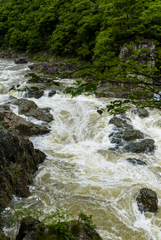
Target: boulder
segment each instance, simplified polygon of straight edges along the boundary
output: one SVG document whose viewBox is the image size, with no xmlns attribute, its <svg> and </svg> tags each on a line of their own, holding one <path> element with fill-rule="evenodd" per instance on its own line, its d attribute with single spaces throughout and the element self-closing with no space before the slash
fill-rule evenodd
<svg viewBox="0 0 161 240">
<path fill-rule="evenodd" d="M 117 144 L 121 143 L 122 140 L 126 141 L 130 141 L 138 139 L 142 139 L 144 138 L 144 134 L 138 130 L 135 130 L 131 128 L 126 128 L 120 131 L 116 132 L 115 132 L 109 135 L 109 136 L 111 139 L 111 143 L 115 143 Z"/>
<path fill-rule="evenodd" d="M 139 211 L 144 212 L 150 212 L 154 213 L 157 212 L 158 208 L 158 204 L 157 193 L 154 191 L 150 189 L 146 188 L 142 188 L 142 190 L 141 188 L 138 194 L 137 193 L 136 199 Z"/>
<path fill-rule="evenodd" d="M 140 165 L 147 165 L 144 161 L 134 158 L 128 158 L 125 160 L 131 163 L 135 166 Z"/>
<path fill-rule="evenodd" d="M 121 128 L 126 127 L 133 128 L 132 125 L 129 124 L 126 119 L 122 118 L 114 117 L 111 119 L 110 118 L 109 124 L 114 124 L 117 128 Z M 128 121 L 131 121 L 129 118 Z"/>
<path fill-rule="evenodd" d="M 22 137 L 20 137 L 18 132 L 14 130 L 10 131 L 4 129 L 0 129 L 0 211 L 8 205 L 9 201 L 13 198 L 13 194 L 22 197 L 28 197 L 30 193 L 28 188 L 28 184 L 31 184 L 33 180 L 31 175 L 37 170 L 40 163 L 42 163 L 46 156 L 44 153 L 37 149 L 34 149 L 33 145 L 31 141 Z"/>
<path fill-rule="evenodd" d="M 32 101 L 25 99 L 15 99 L 12 101 L 11 99 L 11 103 L 17 105 L 18 105 L 19 109 L 19 114 L 24 114 L 24 115 L 29 117 L 30 116 L 31 116 L 39 120 L 45 121 L 49 123 L 50 122 L 53 120 L 53 116 L 54 115 L 50 114 L 50 108 L 38 108 L 38 106 Z"/>
<path fill-rule="evenodd" d="M 102 240 L 102 239 L 98 233 L 88 224 L 82 223 L 77 220 L 74 220 L 67 223 L 65 222 L 60 222 L 56 224 L 46 227 L 44 224 L 37 220 L 33 218 L 24 218 L 21 222 L 19 232 L 16 238 L 16 240 L 36 240 L 43 239 L 41 240 L 55 239 L 53 240 L 65 239 L 90 240 Z"/>
<path fill-rule="evenodd" d="M 128 152 L 138 153 L 151 152 L 155 149 L 155 144 L 154 146 L 155 141 L 152 139 L 144 139 L 144 140 L 137 142 L 132 142 L 125 146 L 124 149 Z"/>
<path fill-rule="evenodd" d="M 14 60 L 15 64 L 24 64 L 28 62 L 25 58 L 17 58 Z"/>
<path fill-rule="evenodd" d="M 26 120 L 21 117 L 16 115 L 16 114 L 11 111 L 8 105 L 0 105 L 0 124 L 5 127 L 11 129 L 15 129 L 19 130 L 20 134 L 28 136 L 36 135 L 41 134 L 45 134 L 50 132 L 50 130 L 45 127 L 41 126 L 42 125 L 35 124 L 31 122 L 26 121 Z"/>
<path fill-rule="evenodd" d="M 144 118 L 149 117 L 149 113 L 146 109 L 142 108 L 137 108 L 137 109 L 132 111 L 132 113 L 136 114 L 137 115 L 141 118 Z"/>
<path fill-rule="evenodd" d="M 50 97 L 54 96 L 56 94 L 56 90 L 51 90 L 48 95 Z"/>
<path fill-rule="evenodd" d="M 29 98 L 34 98 L 38 99 L 43 96 L 44 92 L 43 90 L 33 90 L 29 89 L 29 91 L 28 89 L 24 95 L 24 97 Z"/>
</svg>

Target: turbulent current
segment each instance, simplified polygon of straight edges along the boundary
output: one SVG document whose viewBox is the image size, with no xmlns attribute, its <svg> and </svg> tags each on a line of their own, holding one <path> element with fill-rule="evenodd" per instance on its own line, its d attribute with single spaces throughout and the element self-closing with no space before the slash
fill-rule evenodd
<svg viewBox="0 0 161 240">
<path fill-rule="evenodd" d="M 31 99 L 40 107 L 50 107 L 54 118 L 52 122 L 46 125 L 52 130 L 48 134 L 29 138 L 36 148 L 40 149 L 48 156 L 35 175 L 33 186 L 30 186 L 31 196 L 26 199 L 20 199 L 15 197 L 11 204 L 18 204 L 23 203 L 25 208 L 34 209 L 40 209 L 45 212 L 49 212 L 56 209 L 57 205 L 66 207 L 67 213 L 73 213 L 73 218 L 77 216 L 80 211 L 93 216 L 93 222 L 98 226 L 98 231 L 104 240 L 160 240 L 161 238 L 161 112 L 157 110 L 151 110 L 148 118 L 141 119 L 130 112 L 126 115 L 131 118 L 134 128 L 140 130 L 155 140 L 156 149 L 154 154 L 136 154 L 128 153 L 122 150 L 110 151 L 109 148 L 115 146 L 110 141 L 108 136 L 112 131 L 113 125 L 108 124 L 111 117 L 106 111 L 100 116 L 96 111 L 96 107 L 104 107 L 112 99 L 98 98 L 94 96 L 80 96 L 72 99 L 70 95 L 59 93 L 49 98 L 46 90 L 40 99 Z M 0 102 L 4 103 L 8 98 L 11 95 L 21 98 L 23 94 L 8 90 L 14 85 L 20 83 L 24 85 L 27 79 L 23 76 L 29 72 L 27 64 L 23 65 L 17 65 L 11 60 L 0 60 Z M 158 198 L 159 209 L 156 214 L 146 213 L 140 213 L 137 207 L 135 196 L 141 187 L 146 187 L 156 191 Z M 144 161 L 148 164 L 135 166 L 125 160 L 131 156 Z M 7 226 L 4 230 L 11 237 L 16 228 Z M 27 119 L 39 124 L 47 124 L 32 118 Z M 17 107 L 12 106 L 13 111 L 17 113 Z M 5 215 L 9 214 L 9 208 L 6 208 Z M 71 80 L 63 80 L 62 84 L 66 81 L 65 85 Z"/>
</svg>

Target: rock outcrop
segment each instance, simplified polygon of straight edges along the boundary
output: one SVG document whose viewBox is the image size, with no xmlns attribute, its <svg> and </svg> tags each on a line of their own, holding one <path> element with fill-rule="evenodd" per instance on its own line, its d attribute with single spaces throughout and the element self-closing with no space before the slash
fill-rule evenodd
<svg viewBox="0 0 161 240">
<path fill-rule="evenodd" d="M 114 126 L 114 131 L 109 135 L 110 141 L 111 143 L 115 143 L 117 145 L 113 148 L 108 149 L 114 151 L 117 149 L 122 146 L 127 152 L 137 153 L 150 152 L 154 151 L 155 147 L 154 143 L 156 142 L 154 140 L 149 138 L 144 138 L 147 137 L 141 131 L 137 130 L 135 130 L 131 124 L 131 120 L 125 116 L 124 115 L 119 118 L 117 117 L 113 117 L 109 122 L 109 124 L 113 124 Z"/>
<path fill-rule="evenodd" d="M 138 61 L 140 63 L 142 63 L 146 61 L 149 67 L 154 66 L 155 64 L 155 52 L 156 48 L 154 44 L 154 43 L 147 39 L 143 39 L 142 42 L 143 43 L 138 44 L 134 41 L 130 41 L 127 45 L 126 43 L 122 46 L 120 48 L 120 52 L 119 57 L 124 60 L 128 59 L 126 58 L 131 58 L 133 54 L 133 50 L 135 51 L 139 51 L 140 53 Z M 128 45 L 131 45 L 132 47 L 131 49 Z M 146 50 L 147 49 L 149 50 Z"/>
<path fill-rule="evenodd" d="M 29 98 L 34 98 L 38 99 L 43 96 L 44 92 L 43 90 L 35 90 L 29 89 L 25 92 L 24 97 Z"/>
<path fill-rule="evenodd" d="M 132 142 L 126 145 L 124 148 L 127 152 L 137 153 L 150 152 L 154 151 L 155 147 L 154 143 L 156 142 L 152 139 L 145 139 L 139 142 Z"/>
<path fill-rule="evenodd" d="M 11 199 L 13 198 L 13 194 L 22 197 L 28 197 L 30 193 L 27 185 L 32 183 L 32 178 L 31 174 L 32 174 L 37 170 L 40 163 L 42 163 L 45 158 L 46 157 L 44 153 L 37 149 L 34 149 L 32 142 L 29 140 L 19 136 L 16 130 L 8 131 L 4 129 L 0 129 L 0 210 L 6 207 Z"/>
<path fill-rule="evenodd" d="M 28 117 L 31 116 L 39 120 L 41 120 L 49 123 L 50 122 L 53 120 L 53 116 L 54 115 L 50 114 L 50 108 L 38 108 L 38 106 L 32 101 L 25 99 L 14 99 L 10 101 L 13 104 L 18 106 L 19 108 L 19 114 L 23 114 Z"/>
<path fill-rule="evenodd" d="M 15 64 L 24 64 L 28 62 L 27 59 L 23 58 L 17 58 L 14 60 Z"/>
<path fill-rule="evenodd" d="M 138 209 L 142 212 L 150 212 L 154 213 L 157 212 L 158 208 L 158 201 L 156 192 L 150 189 L 146 188 L 141 188 L 139 192 L 136 197 L 137 205 L 138 205 Z"/>
<path fill-rule="evenodd" d="M 41 126 L 42 125 L 35 124 L 31 122 L 26 121 L 25 119 L 19 116 L 18 116 L 14 113 L 13 113 L 8 105 L 0 105 L 0 124 L 6 128 L 12 129 L 16 129 L 19 130 L 20 134 L 28 136 L 36 135 L 41 134 L 45 134 L 50 132 L 50 130 L 45 127 Z"/>
<path fill-rule="evenodd" d="M 47 63 L 35 63 L 31 65 L 29 65 L 29 68 L 32 70 L 34 70 L 47 71 L 49 75 L 50 74 L 61 73 L 61 72 L 66 71 L 70 71 L 74 70 L 74 64 L 70 63 L 51 63 L 53 64 Z"/>
<path fill-rule="evenodd" d="M 21 223 L 18 235 L 17 234 L 16 240 L 44 240 L 53 239 L 55 240 L 64 239 L 75 240 L 73 239 L 84 240 L 102 240 L 102 239 L 98 233 L 87 224 L 82 223 L 77 221 L 77 220 L 70 221 L 69 223 L 61 222 L 57 224 L 49 226 L 48 228 L 43 224 L 39 221 L 33 218 L 24 218 L 21 222 Z"/>
</svg>

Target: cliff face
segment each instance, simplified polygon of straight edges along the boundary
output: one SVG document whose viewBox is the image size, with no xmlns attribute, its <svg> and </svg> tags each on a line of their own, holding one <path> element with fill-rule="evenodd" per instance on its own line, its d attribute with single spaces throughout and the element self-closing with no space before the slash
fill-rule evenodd
<svg viewBox="0 0 161 240">
<path fill-rule="evenodd" d="M 8 204 L 13 197 L 13 194 L 22 197 L 28 197 L 30 193 L 27 185 L 32 183 L 32 174 L 37 170 L 39 165 L 46 157 L 44 153 L 39 150 L 34 149 L 32 142 L 29 140 L 19 136 L 18 132 L 14 130 L 10 131 L 4 129 L 0 129 L 0 211 L 2 211 Z"/>
</svg>

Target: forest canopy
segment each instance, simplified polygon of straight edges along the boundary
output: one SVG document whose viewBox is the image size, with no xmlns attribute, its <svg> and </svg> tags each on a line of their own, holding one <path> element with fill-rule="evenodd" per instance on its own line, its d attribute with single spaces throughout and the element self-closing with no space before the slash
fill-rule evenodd
<svg viewBox="0 0 161 240">
<path fill-rule="evenodd" d="M 94 79 L 92 83 L 84 83 L 78 82 L 77 86 L 69 90 L 74 95 L 80 94 L 86 91 L 91 91 L 95 92 L 99 85 L 106 83 L 115 84 L 114 91 L 128 91 L 128 100 L 116 102 L 109 108 L 113 114 L 113 109 L 122 111 L 121 105 L 124 105 L 126 110 L 126 105 L 130 102 L 136 105 L 147 106 L 161 108 L 161 104 L 158 100 L 161 95 L 161 33 L 161 0 L 65 0 L 0 0 L 0 49 L 13 49 L 19 52 L 23 51 L 34 54 L 41 51 L 48 51 L 54 55 L 72 58 L 74 57 L 83 62 L 83 67 L 78 72 L 78 76 L 85 79 L 90 78 Z M 125 60 L 121 60 L 119 57 L 121 47 L 132 42 L 139 46 L 147 40 L 154 44 L 156 48 L 155 55 L 155 65 L 148 68 L 148 61 L 150 61 L 151 55 L 145 61 L 139 62 L 138 58 L 142 50 L 132 49 L 133 58 L 129 57 Z M 152 99 L 154 95 L 159 96 L 158 99 Z M 141 58 L 145 57 L 143 52 Z"/>
<path fill-rule="evenodd" d="M 160 45 L 161 33 L 161 0 L 112 0 L 65 0 L 67 1 L 59 0 L 0 0 L 0 47 L 6 49 L 10 47 L 19 51 L 26 51 L 34 53 L 44 50 L 48 50 L 57 55 L 62 56 L 73 56 L 88 60 L 107 55 L 108 52 L 118 53 L 120 45 L 131 39 L 144 38 L 151 40 L 156 44 Z"/>
</svg>

